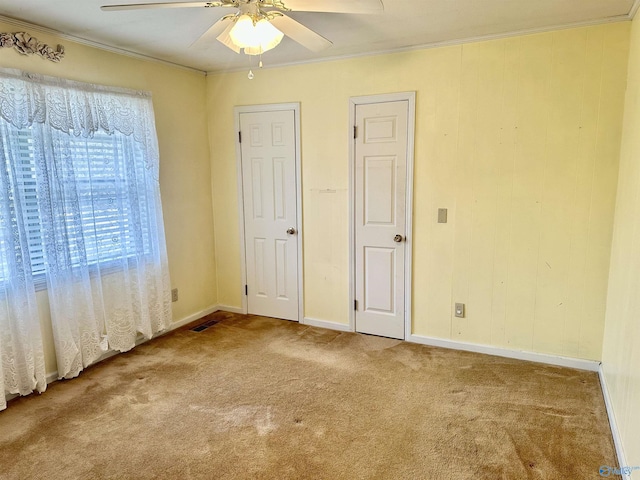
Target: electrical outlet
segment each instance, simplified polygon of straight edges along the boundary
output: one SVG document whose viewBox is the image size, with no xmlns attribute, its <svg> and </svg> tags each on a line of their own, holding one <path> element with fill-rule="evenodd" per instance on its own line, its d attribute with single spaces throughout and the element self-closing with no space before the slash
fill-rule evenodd
<svg viewBox="0 0 640 480">
<path fill-rule="evenodd" d="M 179 289 L 175 288 L 171 290 L 171 298 L 172 302 L 177 302 L 178 300 L 178 290 Z"/>
<path fill-rule="evenodd" d="M 465 316 L 465 304 L 463 303 L 455 303 L 455 317 L 464 318 Z"/>
</svg>

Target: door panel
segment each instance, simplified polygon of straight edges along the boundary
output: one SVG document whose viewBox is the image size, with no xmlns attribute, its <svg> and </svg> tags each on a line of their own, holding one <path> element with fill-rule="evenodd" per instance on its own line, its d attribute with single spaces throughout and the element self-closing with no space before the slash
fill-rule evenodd
<svg viewBox="0 0 640 480">
<path fill-rule="evenodd" d="M 252 213 L 254 219 L 263 219 L 263 207 L 264 201 L 263 186 L 264 182 L 263 173 L 263 159 L 259 158 L 254 158 L 252 161 L 252 168 L 251 172 L 252 182 L 252 197 L 253 209 Z"/>
<path fill-rule="evenodd" d="M 286 180 L 287 179 L 286 172 L 286 159 L 282 158 L 274 158 L 274 194 L 275 218 L 280 221 L 286 221 L 287 217 L 286 212 L 287 191 Z"/>
<path fill-rule="evenodd" d="M 276 298 L 281 299 L 288 299 L 287 278 L 288 278 L 287 265 L 288 252 L 287 251 L 289 242 L 286 240 L 277 239 L 276 242 L 276 290 Z"/>
<path fill-rule="evenodd" d="M 294 110 L 240 113 L 240 128 L 243 135 L 249 138 L 241 140 L 241 162 L 242 166 L 245 230 L 245 249 L 247 272 L 247 296 L 249 313 L 298 321 L 298 281 L 296 160 Z M 289 228 L 293 228 L 294 234 L 286 233 Z"/>
<path fill-rule="evenodd" d="M 408 139 L 408 100 L 370 104 L 356 105 L 356 125 L 359 132 L 355 140 L 355 227 L 356 295 L 357 305 L 355 319 L 357 331 L 400 339 L 404 339 L 405 238 L 406 232 L 405 218 Z M 398 242 L 393 239 L 398 235 L 402 239 Z"/>
<path fill-rule="evenodd" d="M 255 261 L 254 276 L 254 281 L 252 286 L 255 285 L 255 294 L 261 296 L 267 296 L 267 285 L 265 271 L 266 268 L 265 263 L 265 238 L 254 238 L 253 256 Z"/>
<path fill-rule="evenodd" d="M 395 177 L 396 165 L 396 157 L 380 157 L 372 156 L 364 158 L 365 166 L 364 192 L 365 198 L 364 203 L 365 213 L 364 225 L 395 225 L 396 195 L 396 181 Z"/>
<path fill-rule="evenodd" d="M 391 315 L 395 315 L 395 290 L 396 286 L 395 277 L 395 263 L 396 251 L 392 248 L 364 247 L 365 254 L 364 267 L 365 294 L 363 307 L 365 312 L 371 312 Z"/>
<path fill-rule="evenodd" d="M 380 143 L 397 142 L 397 117 L 393 116 L 388 117 L 366 118 L 364 119 L 365 143 L 369 144 L 374 143 Z"/>
</svg>

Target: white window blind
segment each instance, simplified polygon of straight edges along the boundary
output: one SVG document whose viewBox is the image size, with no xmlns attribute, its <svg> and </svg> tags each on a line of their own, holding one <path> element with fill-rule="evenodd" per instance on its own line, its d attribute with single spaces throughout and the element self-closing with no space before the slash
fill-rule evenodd
<svg viewBox="0 0 640 480">
<path fill-rule="evenodd" d="M 37 191 L 33 153 L 33 141 L 30 128 L 15 130 L 18 141 L 18 153 L 15 157 L 18 163 L 16 170 L 17 174 L 18 198 L 22 205 L 22 213 L 27 234 L 33 275 L 41 275 L 45 272 L 43 246 L 41 233 L 40 214 L 38 206 Z"/>
<path fill-rule="evenodd" d="M 143 147 L 133 139 L 117 132 L 111 135 L 97 131 L 91 138 L 74 137 L 58 147 L 63 158 L 73 163 L 73 176 L 64 178 L 64 182 L 73 182 L 76 195 L 61 200 L 65 202 L 78 202 L 78 207 L 70 208 L 58 228 L 64 228 L 71 265 L 98 264 L 107 268 L 115 266 L 115 262 L 131 257 L 143 255 L 150 252 L 149 197 L 138 194 L 138 189 L 130 184 L 134 178 L 144 183 L 145 167 Z M 32 271 L 38 285 L 44 285 L 46 268 L 36 180 L 36 170 L 34 150 L 37 146 L 34 141 L 31 128 L 13 129 L 19 150 L 14 152 L 13 158 L 17 163 L 17 188 L 15 201 L 20 202 L 20 211 L 28 238 Z M 134 222 L 142 228 L 132 228 Z"/>
</svg>

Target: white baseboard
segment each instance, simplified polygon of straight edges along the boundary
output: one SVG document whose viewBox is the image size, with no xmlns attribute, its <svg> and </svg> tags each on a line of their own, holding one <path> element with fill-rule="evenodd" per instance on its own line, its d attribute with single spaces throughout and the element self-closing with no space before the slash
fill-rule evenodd
<svg viewBox="0 0 640 480">
<path fill-rule="evenodd" d="M 220 310 L 224 308 L 222 308 L 216 304 L 217 305 L 212 305 L 204 309 L 189 315 L 179 320 L 172 322 L 168 330 L 162 333 L 167 333 L 183 326 L 199 319 L 205 316 Z"/>
<path fill-rule="evenodd" d="M 322 320 L 315 319 L 307 317 L 304 317 L 303 321 L 299 323 L 307 325 L 323 328 L 346 332 L 350 332 L 352 331 L 349 325 L 340 323 Z"/>
<path fill-rule="evenodd" d="M 598 371 L 602 392 L 613 438 L 618 462 L 618 466 L 612 465 L 612 467 L 623 467 L 628 466 L 619 430 L 617 424 L 613 407 L 613 403 L 609 391 L 605 375 L 601 364 Z M 621 478 L 624 480 L 632 480 L 629 474 L 622 473 Z"/>
<path fill-rule="evenodd" d="M 406 341 L 432 346 L 474 352 L 503 357 L 535 362 L 590 371 L 599 372 L 600 362 L 592 360 L 580 359 L 547 354 L 523 351 L 485 345 L 462 342 L 451 340 L 412 334 Z"/>
<path fill-rule="evenodd" d="M 245 313 L 242 307 L 237 307 L 225 305 L 218 305 L 218 310 L 233 313 L 241 314 L 245 314 Z"/>
</svg>

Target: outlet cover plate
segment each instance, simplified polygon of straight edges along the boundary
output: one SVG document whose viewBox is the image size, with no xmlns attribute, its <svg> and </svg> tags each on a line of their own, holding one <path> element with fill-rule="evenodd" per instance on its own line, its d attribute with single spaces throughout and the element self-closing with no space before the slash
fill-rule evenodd
<svg viewBox="0 0 640 480">
<path fill-rule="evenodd" d="M 466 317 L 465 316 L 465 304 L 463 303 L 455 303 L 455 317 L 462 318 Z"/>
</svg>

